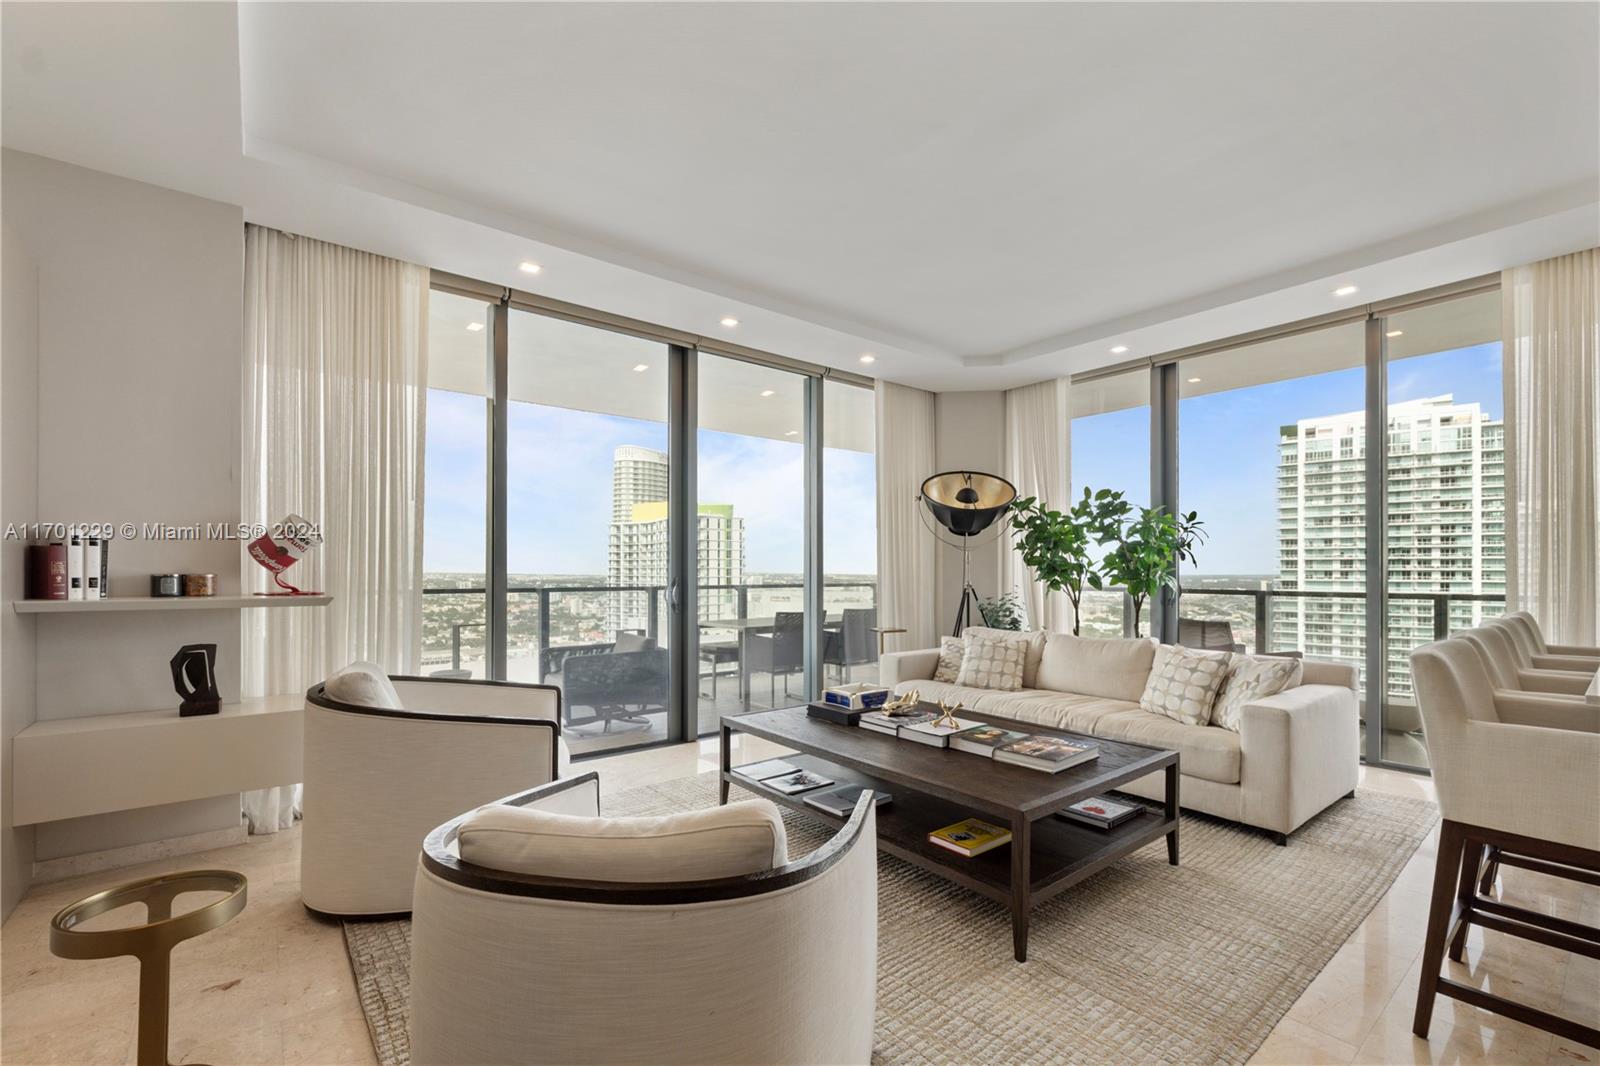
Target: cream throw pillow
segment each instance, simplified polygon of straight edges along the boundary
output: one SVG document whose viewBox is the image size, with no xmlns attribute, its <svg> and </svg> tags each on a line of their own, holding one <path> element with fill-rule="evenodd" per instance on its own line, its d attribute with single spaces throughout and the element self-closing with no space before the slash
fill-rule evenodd
<svg viewBox="0 0 1600 1066">
<path fill-rule="evenodd" d="M 960 670 L 957 681 L 960 686 L 1005 691 L 1018 691 L 1022 685 L 1027 644 L 1023 641 L 969 631 L 965 637 Z"/>
<path fill-rule="evenodd" d="M 959 675 L 963 659 L 964 641 L 960 638 L 943 636 L 940 640 L 938 665 L 932 681 L 955 684 Z"/>
<path fill-rule="evenodd" d="M 1205 726 L 1210 723 L 1213 704 L 1224 680 L 1232 656 L 1229 652 L 1193 650 L 1173 645 L 1161 645 L 1156 648 L 1152 668 L 1140 700 L 1141 709 L 1163 715 L 1185 724 Z"/>
<path fill-rule="evenodd" d="M 1022 687 L 1028 689 L 1041 687 L 1037 682 L 1037 675 L 1046 644 L 1048 634 L 1042 630 L 1023 631 L 1002 629 L 983 626 L 969 626 L 962 631 L 962 638 L 974 634 L 1011 640 L 1024 644 L 1024 659 Z"/>
<path fill-rule="evenodd" d="M 786 831 L 777 807 L 766 799 L 757 799 L 669 815 L 613 818 L 579 816 L 504 805 L 483 806 L 464 819 L 457 838 L 462 860 L 496 870 L 572 879 L 627 882 L 690 881 L 761 873 L 787 862 Z"/>
<path fill-rule="evenodd" d="M 1212 724 L 1235 732 L 1239 731 L 1243 707 L 1250 703 L 1300 685 L 1304 666 L 1300 659 L 1281 657 L 1235 655 L 1215 702 L 1211 720 Z"/>
</svg>

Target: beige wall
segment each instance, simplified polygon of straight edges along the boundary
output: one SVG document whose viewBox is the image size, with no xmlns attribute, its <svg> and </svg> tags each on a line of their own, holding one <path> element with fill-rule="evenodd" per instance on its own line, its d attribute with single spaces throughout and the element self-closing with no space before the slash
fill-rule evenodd
<svg viewBox="0 0 1600 1066">
<path fill-rule="evenodd" d="M 990 391 L 940 393 L 935 396 L 936 440 L 936 472 L 961 469 L 1003 475 L 1004 443 L 1004 392 Z M 936 556 L 937 589 L 935 631 L 948 634 L 958 605 L 961 588 L 961 551 L 941 543 Z M 968 577 L 981 598 L 993 597 L 998 591 L 1000 576 L 1000 546 L 992 533 L 987 532 L 974 539 L 982 544 L 972 551 Z"/>
<path fill-rule="evenodd" d="M 0 514 L 7 523 L 26 523 L 36 520 L 37 470 L 38 275 L 34 259 L 7 217 L 0 225 L 3 259 L 0 263 L 0 287 L 3 291 L 3 307 L 0 311 L 0 447 Z M 24 542 L 10 538 L 0 541 L 0 918 L 7 916 L 28 887 L 31 877 L 35 835 L 32 827 L 12 828 L 10 774 L 12 737 L 35 720 L 34 658 L 35 619 L 15 614 L 7 604 L 25 594 Z"/>
<path fill-rule="evenodd" d="M 238 521 L 242 352 L 243 214 L 240 208 L 9 150 L 0 162 L 5 217 L 34 256 L 38 267 L 37 442 L 34 452 L 39 520 L 185 524 Z M 239 698 L 240 627 L 237 609 L 174 614 L 64 615 L 38 618 L 34 659 L 40 720 L 176 706 L 167 661 L 184 642 L 219 644 L 219 681 L 226 700 Z M 227 797 L 37 828 L 36 854 L 42 860 L 238 825 L 238 797 Z M 110 552 L 112 594 L 146 596 L 151 572 L 214 572 L 225 595 L 238 593 L 241 546 L 231 542 L 162 542 L 140 539 L 115 541 Z M 7 427 L 5 461 L 9 494 L 13 432 Z"/>
</svg>

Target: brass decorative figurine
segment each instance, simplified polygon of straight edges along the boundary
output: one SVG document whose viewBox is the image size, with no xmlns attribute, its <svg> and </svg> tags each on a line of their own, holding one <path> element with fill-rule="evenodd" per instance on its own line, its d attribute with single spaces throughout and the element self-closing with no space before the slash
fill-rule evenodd
<svg viewBox="0 0 1600 1066">
<path fill-rule="evenodd" d="M 920 694 L 918 690 L 913 689 L 896 698 L 885 703 L 882 708 L 883 713 L 890 716 L 902 716 L 912 713 L 920 700 Z"/>
<path fill-rule="evenodd" d="M 962 705 L 959 699 L 948 701 L 942 698 L 938 702 L 940 716 L 934 721 L 930 725 L 936 728 L 945 728 L 954 729 L 959 728 L 960 724 L 955 716 L 956 712 L 963 709 Z"/>
</svg>

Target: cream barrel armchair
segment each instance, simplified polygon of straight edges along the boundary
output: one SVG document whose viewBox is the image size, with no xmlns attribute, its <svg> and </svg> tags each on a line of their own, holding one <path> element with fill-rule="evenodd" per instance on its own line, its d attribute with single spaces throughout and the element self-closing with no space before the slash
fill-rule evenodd
<svg viewBox="0 0 1600 1066">
<path fill-rule="evenodd" d="M 340 916 L 366 916 L 409 912 L 418 850 L 429 831 L 454 814 L 523 788 L 557 779 L 565 752 L 560 740 L 560 690 L 552 686 L 437 678 L 386 677 L 374 667 L 359 664 L 308 690 L 305 701 L 303 822 L 301 848 L 302 903 L 315 912 Z"/>
<path fill-rule="evenodd" d="M 1413 1030 L 1426 1039 L 1436 995 L 1441 994 L 1591 1046 L 1600 1046 L 1600 1030 L 1440 975 L 1445 953 L 1460 961 L 1469 926 L 1474 924 L 1557 948 L 1593 955 L 1600 929 L 1484 897 L 1479 878 L 1486 849 L 1499 849 L 1499 861 L 1594 884 L 1600 867 L 1600 707 L 1576 701 L 1495 690 L 1480 655 L 1466 640 L 1450 639 L 1421 647 L 1411 654 L 1414 683 L 1423 723 L 1442 821 Z"/>
<path fill-rule="evenodd" d="M 656 819 L 600 819 L 597 776 L 591 772 L 531 791 L 442 825 L 427 837 L 416 874 L 412 933 L 411 1056 L 414 1063 L 640 1063 L 867 1063 L 874 1030 L 877 916 L 875 814 L 868 792 L 833 838 L 800 861 L 788 863 L 777 809 L 765 800 Z M 701 880 L 576 879 L 576 873 L 620 872 L 614 851 L 631 851 L 632 871 L 683 874 L 731 817 L 745 830 L 771 824 L 778 840 L 758 839 L 759 861 L 740 874 Z M 519 818 L 507 817 L 501 805 L 571 819 L 543 819 L 542 837 L 516 840 Z M 510 865 L 557 868 L 565 877 L 508 871 Z M 675 819 L 696 821 L 697 832 L 673 829 Z M 485 847 L 508 861 L 485 867 Z M 715 868 L 731 868 L 724 853 Z"/>
</svg>

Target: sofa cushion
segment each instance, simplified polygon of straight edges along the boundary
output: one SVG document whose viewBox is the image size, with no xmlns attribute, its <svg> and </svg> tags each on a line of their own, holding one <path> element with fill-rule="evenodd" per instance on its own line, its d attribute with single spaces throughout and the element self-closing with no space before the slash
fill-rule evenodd
<svg viewBox="0 0 1600 1066">
<path fill-rule="evenodd" d="M 1299 685 L 1303 670 L 1302 660 L 1281 657 L 1234 655 L 1214 704 L 1211 719 L 1212 724 L 1235 732 L 1239 730 L 1243 707 L 1248 703 Z"/>
<path fill-rule="evenodd" d="M 938 663 L 932 680 L 955 685 L 959 676 L 963 657 L 964 641 L 960 638 L 946 636 L 940 638 Z"/>
<path fill-rule="evenodd" d="M 1181 774 L 1224 784 L 1239 783 L 1241 762 L 1239 734 L 1224 729 L 1181 723 L 1165 716 L 1136 708 L 1102 716 L 1094 723 L 1094 735 L 1106 739 L 1126 741 L 1179 751 Z"/>
<path fill-rule="evenodd" d="M 361 661 L 353 663 L 337 671 L 326 679 L 323 692 L 332 700 L 356 706 L 394 710 L 403 709 L 403 705 L 393 685 L 380 666 L 374 663 Z"/>
<path fill-rule="evenodd" d="M 1044 690 L 1022 690 L 1015 693 L 985 693 L 979 696 L 974 705 L 980 716 L 991 715 L 1051 728 L 1092 735 L 1097 721 L 1105 715 L 1135 708 L 1132 702 Z"/>
<path fill-rule="evenodd" d="M 1045 644 L 1038 673 L 1037 688 L 1137 702 L 1142 695 L 1155 653 L 1156 641 L 1148 638 L 1117 638 L 1107 639 L 1085 638 L 1062 633 L 1050 634 Z"/>
<path fill-rule="evenodd" d="M 776 806 L 764 798 L 664 816 L 611 818 L 578 816 L 498 804 L 479 808 L 463 820 L 457 840 L 462 860 L 492 869 L 543 876 L 628 883 L 701 880 L 746 875 L 771 869 L 787 861 L 786 832 Z"/>
<path fill-rule="evenodd" d="M 1025 631 L 1009 630 L 977 626 L 968 626 L 963 631 L 963 638 L 974 633 L 1022 642 L 1025 651 L 1021 688 L 1034 688 L 1041 687 L 1036 680 L 1043 652 L 1047 642 L 1047 635 L 1043 630 Z"/>
<path fill-rule="evenodd" d="M 990 694 L 990 690 L 983 690 L 935 680 L 911 680 L 897 683 L 894 687 L 894 692 L 897 696 L 916 691 L 923 702 L 936 703 L 942 700 L 957 702 L 968 708 L 975 708 L 979 697 Z"/>
<path fill-rule="evenodd" d="M 957 681 L 961 686 L 1006 691 L 1014 691 L 1023 687 L 1023 668 L 1026 650 L 1024 642 L 969 629 L 965 635 L 961 666 Z"/>
<path fill-rule="evenodd" d="M 1142 709 L 1167 716 L 1182 723 L 1204 726 L 1210 723 L 1213 706 L 1232 659 L 1232 653 L 1224 651 L 1204 651 L 1176 645 L 1163 645 L 1157 648 L 1151 672 L 1139 702 Z"/>
</svg>

